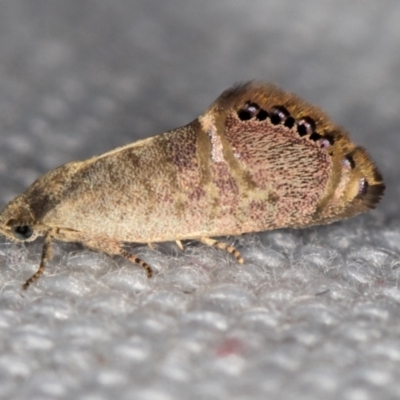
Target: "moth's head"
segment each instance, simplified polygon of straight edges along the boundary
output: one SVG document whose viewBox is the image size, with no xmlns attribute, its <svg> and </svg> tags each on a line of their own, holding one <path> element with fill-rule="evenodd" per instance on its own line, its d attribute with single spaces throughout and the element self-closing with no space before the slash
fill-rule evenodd
<svg viewBox="0 0 400 400">
<path fill-rule="evenodd" d="M 49 172 L 42 177 L 36 180 L 26 191 L 9 202 L 0 214 L 0 234 L 5 236 L 10 240 L 22 242 L 31 241 L 35 240 L 39 236 L 43 236 L 49 229 L 43 221 L 46 215 L 63 200 L 63 192 L 72 175 L 80 168 L 81 163 L 77 162 L 71 162 L 55 169 Z"/>
<path fill-rule="evenodd" d="M 7 204 L 0 215 L 0 234 L 13 241 L 24 242 L 35 240 L 37 237 L 43 235 L 43 230 L 37 223 L 34 218 L 29 206 L 27 204 L 24 194 L 18 196 Z"/>
</svg>

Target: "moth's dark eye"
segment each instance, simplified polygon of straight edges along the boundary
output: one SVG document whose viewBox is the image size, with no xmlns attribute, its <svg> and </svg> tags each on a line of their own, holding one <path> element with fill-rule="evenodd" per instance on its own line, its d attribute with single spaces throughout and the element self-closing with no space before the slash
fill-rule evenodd
<svg viewBox="0 0 400 400">
<path fill-rule="evenodd" d="M 15 226 L 11 228 L 11 230 L 13 234 L 16 238 L 21 240 L 25 240 L 31 237 L 33 233 L 33 231 L 31 227 L 27 225 L 22 225 L 24 226 Z"/>
</svg>

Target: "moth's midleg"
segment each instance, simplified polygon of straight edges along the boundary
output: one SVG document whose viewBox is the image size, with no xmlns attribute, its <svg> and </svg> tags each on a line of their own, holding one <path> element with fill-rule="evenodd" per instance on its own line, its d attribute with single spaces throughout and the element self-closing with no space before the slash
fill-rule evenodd
<svg viewBox="0 0 400 400">
<path fill-rule="evenodd" d="M 205 244 L 225 251 L 233 255 L 241 265 L 245 262 L 239 251 L 234 247 L 223 242 L 212 239 L 207 237 L 203 237 L 199 239 L 199 241 Z"/>
<path fill-rule="evenodd" d="M 121 248 L 119 254 L 121 256 L 136 264 L 140 265 L 145 271 L 147 275 L 148 278 L 151 278 L 153 275 L 153 271 L 150 265 L 135 255 Z"/>
<path fill-rule="evenodd" d="M 85 241 L 81 239 L 84 245 L 94 250 L 111 255 L 117 255 L 121 256 L 134 263 L 140 265 L 144 269 L 146 273 L 149 278 L 153 276 L 153 271 L 149 264 L 142 260 L 134 254 L 124 249 L 124 244 L 120 242 L 100 237 L 95 237 Z"/>
</svg>

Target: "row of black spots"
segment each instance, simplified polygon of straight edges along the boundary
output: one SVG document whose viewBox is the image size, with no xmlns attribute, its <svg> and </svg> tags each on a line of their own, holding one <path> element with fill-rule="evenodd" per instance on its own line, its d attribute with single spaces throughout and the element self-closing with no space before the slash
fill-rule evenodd
<svg viewBox="0 0 400 400">
<path fill-rule="evenodd" d="M 249 120 L 255 117 L 257 120 L 262 121 L 266 120 L 269 117 L 272 124 L 276 125 L 283 124 L 289 128 L 293 127 L 295 123 L 294 118 L 290 116 L 290 114 L 286 108 L 282 106 L 277 106 L 273 107 L 268 111 L 261 108 L 258 104 L 248 101 L 238 112 L 238 116 L 240 120 L 245 121 Z"/>
<path fill-rule="evenodd" d="M 322 136 L 316 132 L 316 122 L 310 117 L 306 116 L 297 121 L 293 118 L 285 107 L 281 106 L 274 106 L 268 111 L 263 109 L 256 103 L 248 101 L 241 110 L 238 111 L 238 116 L 240 120 L 245 121 L 249 120 L 255 117 L 258 121 L 263 121 L 269 117 L 270 120 L 273 125 L 278 125 L 282 124 L 289 129 L 296 125 L 298 134 L 302 137 L 307 135 L 312 141 L 321 141 L 321 147 L 325 148 L 334 144 L 334 136 L 329 134 Z"/>
</svg>

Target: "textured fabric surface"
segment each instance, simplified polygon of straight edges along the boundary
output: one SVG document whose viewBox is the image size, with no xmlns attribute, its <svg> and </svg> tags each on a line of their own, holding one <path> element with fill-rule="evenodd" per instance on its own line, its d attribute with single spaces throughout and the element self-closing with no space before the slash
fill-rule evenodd
<svg viewBox="0 0 400 400">
<path fill-rule="evenodd" d="M 41 242 L 23 246 L 0 240 L 0 399 L 122 399 L 155 400 L 190 399 L 334 399 L 359 400 L 400 398 L 400 222 L 399 201 L 400 140 L 398 136 L 400 101 L 400 2 L 396 0 L 304 0 L 204 1 L 50 0 L 2 0 L 0 7 L 0 199 L 2 206 L 44 172 L 68 161 L 82 159 L 192 121 L 225 89 L 237 81 L 256 79 L 270 80 L 320 106 L 349 131 L 354 141 L 366 147 L 381 169 L 387 184 L 386 196 L 375 212 L 331 225 L 304 230 L 281 230 L 230 238 L 248 261 L 241 266 L 223 252 L 190 242 L 182 253 L 174 243 L 160 244 L 154 250 L 135 245 L 136 252 L 156 269 L 157 275 L 149 281 L 141 269 L 120 258 L 113 259 L 72 244 L 55 244 L 55 256 L 42 279 L 25 292 L 19 288 L 39 265 Z"/>
</svg>

